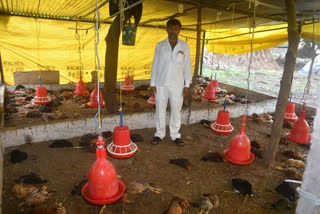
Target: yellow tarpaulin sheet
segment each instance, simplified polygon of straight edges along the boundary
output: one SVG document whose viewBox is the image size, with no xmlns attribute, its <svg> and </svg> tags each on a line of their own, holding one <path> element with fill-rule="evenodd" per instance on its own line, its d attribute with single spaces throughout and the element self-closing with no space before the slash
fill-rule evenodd
<svg viewBox="0 0 320 214">
<path fill-rule="evenodd" d="M 308 41 L 312 41 L 313 39 L 313 35 L 316 42 L 320 43 L 320 23 L 316 23 L 316 24 L 313 25 L 313 24 L 304 25 L 302 29 L 301 37 L 302 36 L 304 38 L 310 40 Z"/>
<path fill-rule="evenodd" d="M 56 70 L 60 71 L 60 84 L 71 82 L 77 82 L 80 77 L 80 65 L 82 71 L 83 79 L 87 82 L 91 81 L 91 71 L 96 70 L 95 39 L 94 23 L 80 22 L 77 24 L 80 41 L 81 63 L 79 52 L 79 42 L 76 36 L 76 22 L 72 21 L 60 21 L 48 19 L 39 19 L 0 15 L 0 49 L 5 77 L 7 84 L 13 84 L 13 73 L 17 71 L 48 70 Z M 134 77 L 135 80 L 146 79 L 150 78 L 151 67 L 156 43 L 166 38 L 167 34 L 164 29 L 148 27 L 138 27 L 135 46 L 126 46 L 120 45 L 118 68 L 118 80 L 122 80 L 128 74 Z M 247 53 L 251 51 L 251 44 L 252 34 L 248 34 L 250 28 L 233 28 L 241 24 L 230 23 L 233 25 L 226 25 L 224 29 L 222 24 L 205 24 L 206 34 L 206 46 L 208 51 L 223 54 L 228 54 L 233 55 Z M 287 24 L 269 25 L 256 27 L 253 42 L 253 51 L 265 49 L 287 42 Z M 99 76 L 103 82 L 105 63 L 105 55 L 106 45 L 104 40 L 110 26 L 106 24 L 102 24 L 99 33 L 100 37 L 99 46 L 100 71 Z M 195 56 L 196 32 L 189 30 L 183 30 L 180 38 L 187 41 L 191 50 L 191 58 L 194 63 Z M 301 36 L 312 41 L 313 33 L 313 24 L 303 25 Z M 314 25 L 315 41 L 320 42 L 320 22 Z M 192 22 L 191 18 L 181 17 L 182 24 Z M 244 20 L 247 26 L 251 22 L 249 18 Z M 238 22 L 243 21 L 243 19 L 239 19 Z M 146 16 L 152 17 L 149 13 Z M 166 23 L 163 20 L 162 25 Z"/>
<path fill-rule="evenodd" d="M 253 42 L 253 51 L 258 51 L 263 49 L 267 49 L 287 42 L 288 38 L 287 28 L 287 24 L 280 24 L 282 25 L 261 26 L 254 29 L 255 32 L 253 37 L 253 29 L 248 28 L 232 29 L 224 29 L 212 30 L 207 33 L 206 39 L 208 39 L 208 42 L 206 42 L 206 46 L 209 52 L 213 52 L 217 53 L 224 54 L 234 55 L 247 53 L 251 51 L 251 39 Z M 313 28 L 313 24 L 303 25 L 301 33 L 301 37 L 312 41 L 313 35 L 315 42 L 320 42 L 320 23 L 316 23 Z"/>
<path fill-rule="evenodd" d="M 270 48 L 281 44 L 287 42 L 287 24 L 280 25 L 255 27 L 255 34 L 251 33 L 249 28 L 233 29 L 220 29 L 216 31 L 209 31 L 206 37 L 208 40 L 206 46 L 209 52 L 213 52 L 217 53 L 224 54 L 234 55 L 247 53 L 251 51 L 251 39 L 253 44 L 253 51 L 258 51 L 264 49 Z M 252 40 L 252 35 L 254 39 Z M 251 32 L 253 32 L 252 28 Z"/>
<path fill-rule="evenodd" d="M 56 70 L 60 71 L 60 84 L 71 82 L 77 82 L 80 77 L 80 65 L 81 65 L 84 81 L 91 81 L 91 71 L 96 70 L 95 49 L 95 32 L 93 23 L 78 23 L 78 31 L 80 39 L 81 51 L 81 62 L 80 64 L 79 48 L 78 41 L 75 34 L 76 22 L 70 21 L 62 21 L 43 19 L 38 19 L 10 16 L 0 16 L 0 48 L 6 82 L 13 85 L 13 73 L 17 71 L 46 70 Z M 150 75 L 154 51 L 156 44 L 167 37 L 166 31 L 158 28 L 138 27 L 135 46 L 126 46 L 120 45 L 118 67 L 118 80 L 122 80 L 128 73 L 136 80 L 145 79 L 149 79 Z M 100 37 L 98 54 L 100 61 L 100 66 L 99 77 L 103 82 L 104 72 L 105 60 L 105 53 L 106 47 L 105 40 L 109 27 L 107 24 L 102 24 L 99 33 Z M 191 50 L 191 58 L 194 62 L 196 40 L 187 40 Z M 181 34 L 194 38 L 197 34 L 193 31 L 182 31 Z M 120 37 L 120 44 L 122 40 Z"/>
</svg>

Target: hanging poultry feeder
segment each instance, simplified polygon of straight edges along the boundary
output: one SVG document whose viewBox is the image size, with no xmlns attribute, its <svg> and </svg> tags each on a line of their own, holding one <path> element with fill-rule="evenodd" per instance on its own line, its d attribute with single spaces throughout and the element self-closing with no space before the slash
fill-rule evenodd
<svg viewBox="0 0 320 214">
<path fill-rule="evenodd" d="M 125 185 L 122 181 L 117 178 L 117 174 L 115 169 L 111 162 L 106 159 L 106 151 L 104 146 L 105 144 L 101 135 L 98 138 L 96 152 L 96 161 L 91 167 L 89 172 L 88 181 L 82 188 L 81 192 L 83 197 L 89 202 L 96 205 L 101 205 L 113 203 L 121 198 L 125 190 Z"/>
<path fill-rule="evenodd" d="M 92 108 L 98 108 L 98 106 L 97 95 L 98 91 L 97 86 L 92 92 L 90 96 L 90 102 L 88 102 L 88 106 Z M 100 107 L 102 107 L 106 104 L 105 103 L 103 99 L 102 93 L 99 90 L 99 97 Z"/>
<path fill-rule="evenodd" d="M 126 126 L 117 126 L 114 128 L 113 137 L 113 142 L 111 143 L 107 146 L 107 150 L 112 157 L 122 159 L 128 158 L 132 156 L 136 153 L 137 148 L 136 144 L 131 141 L 130 136 L 130 131 L 128 127 Z"/>
<path fill-rule="evenodd" d="M 218 97 L 215 95 L 215 89 L 212 83 L 212 79 L 210 82 L 210 83 L 206 88 L 205 93 L 203 97 L 208 100 L 214 100 Z"/>
<path fill-rule="evenodd" d="M 251 163 L 255 158 L 255 157 L 253 153 L 251 153 L 251 145 L 250 141 L 245 132 L 246 126 L 246 117 L 247 116 L 243 115 L 242 125 L 240 129 L 240 133 L 238 134 L 231 140 L 230 147 L 224 151 L 224 155 L 226 159 L 230 162 L 234 164 L 241 165 L 247 165 Z"/>
<path fill-rule="evenodd" d="M 134 26 L 127 25 L 123 27 L 122 32 L 122 44 L 125 45 L 130 46 L 134 46 L 135 44 L 136 34 L 137 28 Z"/>
<path fill-rule="evenodd" d="M 305 110 L 305 106 L 303 106 L 302 110 L 299 115 L 299 119 L 294 123 L 291 129 L 291 131 L 286 134 L 288 139 L 289 140 L 296 143 L 303 144 L 307 144 L 310 142 L 311 138 L 310 134 L 309 133 L 310 130 L 308 122 L 305 120 L 306 114 Z"/>
<path fill-rule="evenodd" d="M 74 94 L 79 95 L 87 95 L 89 93 L 84 82 L 83 82 L 81 78 L 77 83 L 76 86 L 76 91 L 75 89 Z"/>
<path fill-rule="evenodd" d="M 41 105 L 50 103 L 51 102 L 51 98 L 47 96 L 47 91 L 45 87 L 44 87 L 41 86 L 36 88 L 36 95 L 32 101 L 33 104 Z"/>
<path fill-rule="evenodd" d="M 230 115 L 229 111 L 221 110 L 218 113 L 217 120 L 211 126 L 212 131 L 219 134 L 231 134 L 234 129 L 232 125 L 230 123 Z"/>
<path fill-rule="evenodd" d="M 219 81 L 217 80 L 212 80 L 212 84 L 214 88 L 216 93 L 220 93 L 221 91 L 220 87 L 219 86 Z"/>
<path fill-rule="evenodd" d="M 124 83 L 122 87 L 121 86 L 121 90 L 126 92 L 130 92 L 134 91 L 135 87 L 134 89 L 133 83 L 133 79 L 129 76 L 127 76 L 124 81 Z"/>
<path fill-rule="evenodd" d="M 295 112 L 295 103 L 291 102 L 288 102 L 285 112 L 285 115 L 284 120 L 289 121 L 295 122 L 298 118 Z"/>
<path fill-rule="evenodd" d="M 149 105 L 155 106 L 156 105 L 155 100 L 155 96 L 153 95 L 147 100 L 149 101 L 147 101 Z"/>
</svg>

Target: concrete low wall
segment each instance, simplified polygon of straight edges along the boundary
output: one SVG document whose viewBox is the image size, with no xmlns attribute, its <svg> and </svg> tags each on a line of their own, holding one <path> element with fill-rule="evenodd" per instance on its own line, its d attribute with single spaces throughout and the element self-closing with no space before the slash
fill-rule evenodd
<svg viewBox="0 0 320 214">
<path fill-rule="evenodd" d="M 59 84 L 61 85 L 53 84 L 43 84 L 47 89 L 48 90 L 53 90 L 57 91 L 61 89 L 68 89 L 75 90 L 76 84 L 77 83 L 71 83 L 67 84 Z M 134 87 L 137 87 L 143 85 L 149 85 L 150 81 L 151 80 L 135 80 L 133 83 Z M 22 84 L 27 88 L 30 88 L 37 89 L 35 88 L 39 86 L 39 84 Z M 89 90 L 93 90 L 95 86 L 95 84 L 93 83 L 86 83 L 86 85 Z M 6 88 L 10 91 L 14 90 L 16 86 L 6 86 Z M 124 83 L 122 82 L 117 82 L 116 87 L 117 88 L 118 88 Z M 100 83 L 100 88 L 103 88 L 104 84 L 105 83 Z"/>
<path fill-rule="evenodd" d="M 64 139 L 81 136 L 85 134 L 97 132 L 93 118 L 86 118 L 88 119 L 69 120 L 50 123 L 46 124 L 36 125 L 20 128 L 9 127 L 2 130 L 1 133 L 1 138 L 4 148 L 12 146 L 23 145 L 27 136 L 31 136 L 32 142 L 39 142 L 58 139 Z M 131 130 L 136 129 L 151 128 L 155 127 L 155 112 L 147 112 L 145 113 L 137 113 L 124 116 L 124 124 L 128 126 Z M 218 112 L 221 108 L 218 108 L 195 110 L 191 112 L 189 124 L 200 122 L 200 119 L 215 120 Z M 260 102 L 249 104 L 248 114 L 257 113 L 274 112 L 276 101 L 274 98 Z M 120 124 L 120 119 L 118 115 L 103 117 L 102 120 L 102 131 L 113 131 L 114 127 Z M 232 105 L 227 107 L 232 117 L 238 117 L 244 113 L 244 105 Z M 188 112 L 185 109 L 182 113 L 182 124 L 187 124 Z M 167 113 L 167 123 L 169 120 L 169 113 Z"/>
</svg>

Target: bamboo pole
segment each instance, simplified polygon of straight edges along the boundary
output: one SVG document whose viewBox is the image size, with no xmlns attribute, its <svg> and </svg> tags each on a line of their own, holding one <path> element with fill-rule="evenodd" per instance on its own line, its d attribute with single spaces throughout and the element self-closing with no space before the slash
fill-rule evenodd
<svg viewBox="0 0 320 214">
<path fill-rule="evenodd" d="M 206 31 L 204 31 L 203 33 L 202 46 L 201 60 L 200 58 L 201 61 L 200 68 L 200 76 L 202 76 L 203 63 L 204 53 L 205 41 Z"/>
</svg>

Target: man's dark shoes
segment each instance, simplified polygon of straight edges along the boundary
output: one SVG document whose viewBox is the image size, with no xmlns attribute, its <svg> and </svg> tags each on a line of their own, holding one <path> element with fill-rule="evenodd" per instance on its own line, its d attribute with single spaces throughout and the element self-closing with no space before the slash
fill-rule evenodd
<svg viewBox="0 0 320 214">
<path fill-rule="evenodd" d="M 184 144 L 184 142 L 180 139 L 182 138 L 175 138 L 177 139 L 173 140 L 173 143 L 177 144 L 179 146 L 183 146 Z"/>
<path fill-rule="evenodd" d="M 152 141 L 150 142 L 154 145 L 156 145 L 160 143 L 162 139 L 158 137 L 154 137 Z"/>
</svg>

